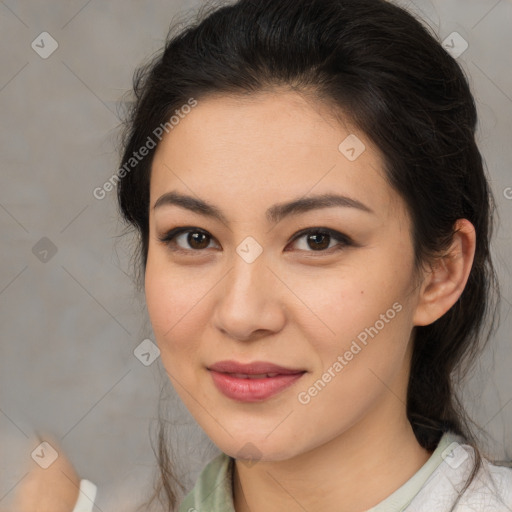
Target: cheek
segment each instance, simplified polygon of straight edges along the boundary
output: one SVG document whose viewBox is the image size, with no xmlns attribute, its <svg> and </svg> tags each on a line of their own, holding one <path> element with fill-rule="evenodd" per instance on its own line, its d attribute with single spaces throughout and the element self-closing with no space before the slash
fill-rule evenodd
<svg viewBox="0 0 512 512">
<path fill-rule="evenodd" d="M 197 318 L 200 308 L 196 307 L 204 294 L 197 286 L 193 286 L 189 281 L 185 282 L 180 278 L 180 274 L 162 266 L 148 259 L 145 277 L 145 289 L 146 303 L 150 320 L 161 354 L 164 365 L 168 369 L 167 361 L 183 362 L 182 358 L 194 353 L 199 337 L 194 335 L 194 331 L 200 323 Z"/>
<path fill-rule="evenodd" d="M 293 290 L 309 308 L 304 308 L 304 314 L 299 316 L 303 333 L 318 357 L 316 368 L 308 381 L 308 385 L 314 385 L 319 379 L 328 384 L 329 392 L 322 393 L 323 399 L 316 400 L 316 406 L 321 407 L 333 400 L 342 400 L 348 408 L 359 401 L 362 388 L 368 391 L 368 397 L 381 391 L 384 382 L 389 384 L 401 370 L 412 327 L 411 279 L 410 270 L 403 256 L 399 257 L 390 251 L 337 269 L 333 272 L 312 280 L 296 277 Z M 317 387 L 323 389 L 321 381 Z"/>
<path fill-rule="evenodd" d="M 402 387 L 398 383 L 404 384 L 404 371 L 407 366 L 406 355 L 410 332 L 410 313 L 399 300 L 392 304 L 385 303 L 382 308 L 373 304 L 369 310 L 356 316 L 340 312 L 337 325 L 338 330 L 336 340 L 329 342 L 319 336 L 315 338 L 315 351 L 320 357 L 320 363 L 301 387 L 297 399 L 301 408 L 315 418 L 322 418 L 330 427 L 324 435 L 328 438 L 345 429 L 362 417 L 373 405 L 389 396 L 400 396 Z"/>
<path fill-rule="evenodd" d="M 407 269 L 401 264 L 402 272 L 398 272 L 390 262 L 386 262 L 385 255 L 381 255 L 372 262 L 370 258 L 350 264 L 341 265 L 336 268 L 310 271 L 309 275 L 287 274 L 285 281 L 295 296 L 289 303 L 295 305 L 293 312 L 295 320 L 301 324 L 302 328 L 308 330 L 314 343 L 319 343 L 325 346 L 343 344 L 358 334 L 364 328 L 372 326 L 398 301 L 404 306 L 403 302 L 410 287 Z M 385 320 L 396 315 L 392 308 Z"/>
</svg>

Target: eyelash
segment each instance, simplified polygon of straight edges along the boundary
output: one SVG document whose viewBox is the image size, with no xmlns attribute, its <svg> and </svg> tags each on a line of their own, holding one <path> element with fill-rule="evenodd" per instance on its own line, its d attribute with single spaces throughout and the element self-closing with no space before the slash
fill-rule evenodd
<svg viewBox="0 0 512 512">
<path fill-rule="evenodd" d="M 314 234 L 328 236 L 331 238 L 328 245 L 333 239 L 338 242 L 338 245 L 327 249 L 311 250 L 303 251 L 310 253 L 325 253 L 330 254 L 351 246 L 356 245 L 351 238 L 344 234 L 334 230 L 326 228 L 309 228 L 298 231 L 292 238 L 289 243 L 293 243 L 306 235 Z M 170 230 L 163 235 L 159 237 L 160 241 L 169 247 L 172 251 L 180 253 L 198 253 L 202 252 L 207 248 L 201 249 L 184 249 L 180 247 L 175 248 L 175 238 L 181 234 L 190 233 L 198 233 L 203 234 L 210 238 L 211 241 L 216 239 L 206 231 L 192 226 L 186 227 L 177 227 Z"/>
</svg>

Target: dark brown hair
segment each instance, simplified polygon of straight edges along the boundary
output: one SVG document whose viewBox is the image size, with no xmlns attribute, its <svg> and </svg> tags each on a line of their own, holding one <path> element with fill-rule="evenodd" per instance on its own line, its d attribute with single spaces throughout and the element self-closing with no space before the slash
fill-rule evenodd
<svg viewBox="0 0 512 512">
<path fill-rule="evenodd" d="M 428 28 L 407 11 L 383 0 L 241 0 L 212 10 L 167 39 L 164 49 L 152 61 L 137 70 L 134 80 L 135 102 L 127 120 L 121 165 L 125 165 L 157 127 L 167 122 L 174 111 L 194 98 L 198 101 L 211 94 L 251 94 L 281 85 L 300 92 L 313 91 L 318 99 L 349 116 L 351 122 L 377 146 L 384 158 L 386 179 L 405 201 L 412 219 L 416 269 L 428 264 L 450 247 L 456 219 L 466 218 L 475 226 L 477 240 L 475 258 L 466 287 L 456 304 L 432 325 L 416 327 L 407 401 L 407 414 L 419 444 L 431 452 L 448 429 L 460 435 L 475 449 L 476 461 L 464 492 L 480 467 L 482 459 L 466 413 L 455 390 L 494 331 L 499 293 L 489 247 L 493 225 L 493 200 L 475 138 L 477 111 L 465 74 Z M 140 237 L 139 270 L 145 271 L 149 229 L 149 187 L 153 150 L 121 179 L 118 188 L 118 200 L 123 217 L 135 227 Z M 160 433 L 158 457 L 162 480 L 157 493 L 163 492 L 167 510 L 174 510 L 177 501 L 171 463 L 162 426 Z"/>
</svg>

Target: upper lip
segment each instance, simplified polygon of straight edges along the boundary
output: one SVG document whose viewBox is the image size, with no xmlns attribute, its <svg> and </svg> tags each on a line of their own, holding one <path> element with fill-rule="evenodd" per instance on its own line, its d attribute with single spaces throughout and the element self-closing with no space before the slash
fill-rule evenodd
<svg viewBox="0 0 512 512">
<path fill-rule="evenodd" d="M 250 363 L 240 363 L 235 361 L 228 360 L 217 362 L 209 366 L 207 369 L 223 373 L 228 373 L 252 375 L 272 373 L 283 374 L 293 374 L 302 373 L 306 370 L 287 368 L 269 362 L 261 361 L 257 361 Z"/>
</svg>

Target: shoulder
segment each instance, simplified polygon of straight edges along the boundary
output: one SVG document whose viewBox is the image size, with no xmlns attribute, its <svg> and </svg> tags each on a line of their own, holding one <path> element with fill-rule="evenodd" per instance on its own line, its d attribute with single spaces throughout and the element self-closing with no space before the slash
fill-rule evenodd
<svg viewBox="0 0 512 512">
<path fill-rule="evenodd" d="M 413 510 L 417 512 L 431 512 L 432 510 L 460 512 L 510 512 L 512 508 L 512 468 L 495 464 L 483 456 L 482 463 L 474 478 L 457 502 L 458 497 L 471 475 L 476 460 L 474 449 L 469 445 L 460 440 L 450 445 L 450 452 L 443 455 L 443 461 L 437 468 L 424 485 L 407 510 Z"/>
<path fill-rule="evenodd" d="M 482 462 L 482 466 L 466 492 L 463 502 L 466 507 L 470 507 L 476 511 L 481 510 L 492 512 L 509 512 L 512 508 L 512 468 L 505 466 L 499 466 L 484 458 Z"/>
</svg>

